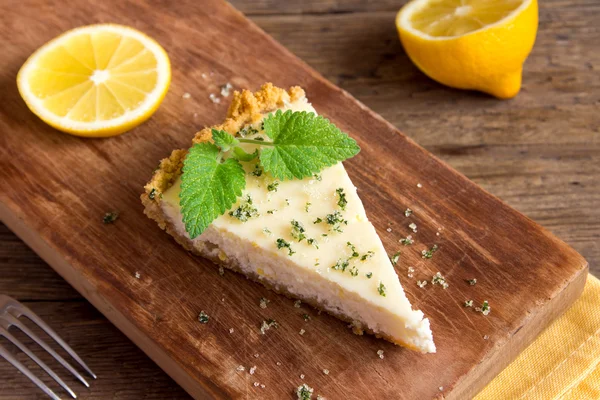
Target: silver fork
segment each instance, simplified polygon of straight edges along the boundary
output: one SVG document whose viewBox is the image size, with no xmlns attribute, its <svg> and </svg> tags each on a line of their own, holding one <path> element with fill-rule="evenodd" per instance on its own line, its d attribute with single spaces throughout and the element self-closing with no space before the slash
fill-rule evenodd
<svg viewBox="0 0 600 400">
<path fill-rule="evenodd" d="M 17 327 L 50 354 L 83 384 L 89 388 L 88 382 L 63 358 L 58 354 L 40 338 L 18 319 L 22 316 L 25 316 L 40 327 L 55 341 L 95 380 L 96 376 L 91 370 L 81 359 L 52 329 L 27 307 L 13 299 L 4 295 L 0 295 L 0 336 L 4 337 L 27 355 L 34 361 L 66 391 L 74 398 L 78 396 L 66 385 L 64 381 L 53 372 L 50 368 L 9 332 L 11 326 Z M 60 400 L 60 397 L 55 393 L 1 345 L 0 346 L 0 355 L 26 376 L 53 400 Z"/>
</svg>

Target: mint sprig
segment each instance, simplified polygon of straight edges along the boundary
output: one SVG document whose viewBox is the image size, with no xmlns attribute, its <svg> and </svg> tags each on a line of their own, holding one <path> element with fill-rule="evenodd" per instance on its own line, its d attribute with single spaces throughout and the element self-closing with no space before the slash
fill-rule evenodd
<svg viewBox="0 0 600 400">
<path fill-rule="evenodd" d="M 288 111 L 284 113 L 280 110 L 267 116 L 264 122 L 264 132 L 271 141 L 242 138 L 236 138 L 224 131 L 212 130 L 213 143 L 195 144 L 189 151 L 184 161 L 180 198 L 181 211 L 186 229 L 191 238 L 197 237 L 218 217 L 230 209 L 245 187 L 245 173 L 240 161 L 245 162 L 258 158 L 260 167 L 279 180 L 310 177 L 326 168 L 356 155 L 361 150 L 356 142 L 340 130 L 328 120 L 313 113 Z M 252 153 L 248 153 L 240 147 L 241 143 L 255 144 L 258 148 Z"/>
</svg>

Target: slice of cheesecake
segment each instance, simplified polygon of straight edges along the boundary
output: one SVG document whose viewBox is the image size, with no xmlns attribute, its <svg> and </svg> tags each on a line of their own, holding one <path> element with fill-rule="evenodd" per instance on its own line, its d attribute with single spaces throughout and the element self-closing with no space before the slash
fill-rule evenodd
<svg viewBox="0 0 600 400">
<path fill-rule="evenodd" d="M 352 324 L 356 333 L 369 332 L 411 349 L 423 352 L 436 352 L 429 323 L 421 311 L 412 309 L 380 239 L 367 217 L 362 203 L 343 165 L 339 162 L 311 178 L 279 181 L 261 170 L 257 163 L 245 163 L 246 187 L 241 198 L 229 211 L 219 217 L 198 237 L 191 239 L 183 225 L 179 202 L 182 164 L 187 150 L 174 150 L 169 158 L 163 160 L 142 195 L 145 213 L 153 219 L 185 248 L 222 266 L 237 271 L 279 293 L 301 300 Z M 192 143 L 206 142 L 211 139 L 211 129 L 223 130 L 231 134 L 259 140 L 264 137 L 262 121 L 269 113 L 279 110 L 316 112 L 298 86 L 286 91 L 266 83 L 258 92 L 235 92 L 225 123 L 198 132 Z M 247 143 L 246 150 L 251 154 L 253 145 Z"/>
</svg>

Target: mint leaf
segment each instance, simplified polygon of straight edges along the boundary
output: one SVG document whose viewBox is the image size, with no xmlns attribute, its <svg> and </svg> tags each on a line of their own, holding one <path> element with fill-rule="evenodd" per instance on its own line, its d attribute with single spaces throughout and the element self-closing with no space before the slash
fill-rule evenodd
<svg viewBox="0 0 600 400">
<path fill-rule="evenodd" d="M 272 139 L 272 142 L 266 142 L 260 153 L 260 163 L 264 170 L 281 180 L 296 178 L 300 179 L 311 176 L 325 168 L 352 157 L 361 150 L 355 141 L 339 129 L 327 119 L 309 112 L 293 112 L 289 110 L 284 113 L 279 110 L 275 114 L 271 114 L 264 120 L 264 130 L 267 136 Z"/>
<path fill-rule="evenodd" d="M 224 151 L 228 151 L 231 148 L 239 145 L 239 141 L 231 135 L 226 132 L 222 130 L 218 130 L 212 129 L 212 136 L 214 143 Z"/>
<path fill-rule="evenodd" d="M 184 160 L 180 197 L 181 210 L 186 230 L 192 239 L 199 235 L 218 217 L 226 212 L 235 202 L 237 197 L 241 196 L 242 191 L 245 187 L 245 172 L 238 160 L 231 158 L 221 161 L 222 154 L 216 145 L 209 143 L 201 143 L 193 146 Z"/>
</svg>

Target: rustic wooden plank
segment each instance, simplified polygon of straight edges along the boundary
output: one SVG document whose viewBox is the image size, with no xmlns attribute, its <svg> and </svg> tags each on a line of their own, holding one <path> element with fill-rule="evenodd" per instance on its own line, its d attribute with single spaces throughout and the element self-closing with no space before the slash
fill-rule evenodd
<svg viewBox="0 0 600 400">
<path fill-rule="evenodd" d="M 82 385 L 40 348 L 25 335 L 12 327 L 11 332 L 57 373 L 76 393 L 79 399 L 121 399 L 125 400 L 154 399 L 189 399 L 189 396 L 140 350 L 132 343 L 113 325 L 87 302 L 29 302 L 25 304 L 41 317 L 68 343 L 98 376 L 98 380 L 88 380 L 91 386 L 89 390 Z M 44 400 L 48 398 L 23 375 L 19 373 L 9 364 L 0 359 L 0 400 Z M 30 359 L 4 339 L 0 337 L 0 344 L 7 348 L 45 383 L 63 397 L 68 395 Z M 27 324 L 43 338 L 68 361 L 70 357 L 58 347 L 33 324 Z"/>
<path fill-rule="evenodd" d="M 421 114 L 418 114 L 414 116 L 414 123 L 415 125 L 419 125 Z M 456 147 L 457 146 L 453 146 L 451 142 L 450 145 L 446 147 L 449 148 L 452 152 Z M 485 155 L 482 155 L 480 159 L 482 164 L 486 163 L 485 162 Z M 387 98 L 382 99 L 387 103 L 387 107 L 389 107 L 389 99 Z M 439 93 L 434 92 L 433 94 L 433 98 L 435 98 Z M 484 117 L 492 118 L 495 117 L 492 115 L 488 115 Z M 431 101 L 430 104 L 425 104 L 426 108 L 431 106 Z M 470 151 L 469 146 L 465 146 L 467 147 L 467 152 Z M 405 114 L 400 115 L 404 118 L 405 116 L 406 118 L 406 114 Z M 475 125 L 476 125 L 476 121 L 471 122 Z M 290 25 L 286 23 L 289 21 L 282 21 L 285 22 L 287 26 L 288 25 Z M 510 162 L 510 156 L 507 161 L 508 162 Z M 482 96 L 476 96 L 478 99 Z M 508 173 L 511 173 L 511 170 L 508 170 Z M 424 131 L 425 133 L 429 133 L 430 132 Z M 502 180 L 502 176 L 501 175 L 500 180 Z M 300 37 L 296 39 L 300 40 Z M 381 86 L 384 88 L 387 86 Z M 461 148 L 461 145 L 457 147 Z M 436 143 L 441 143 L 439 142 L 433 142 Z M 495 175 L 493 174 L 487 174 L 490 175 Z M 440 152 L 443 152 L 443 148 L 442 151 Z M 589 200 L 592 201 L 593 199 Z M 485 150 L 488 151 L 490 150 Z"/>
</svg>

